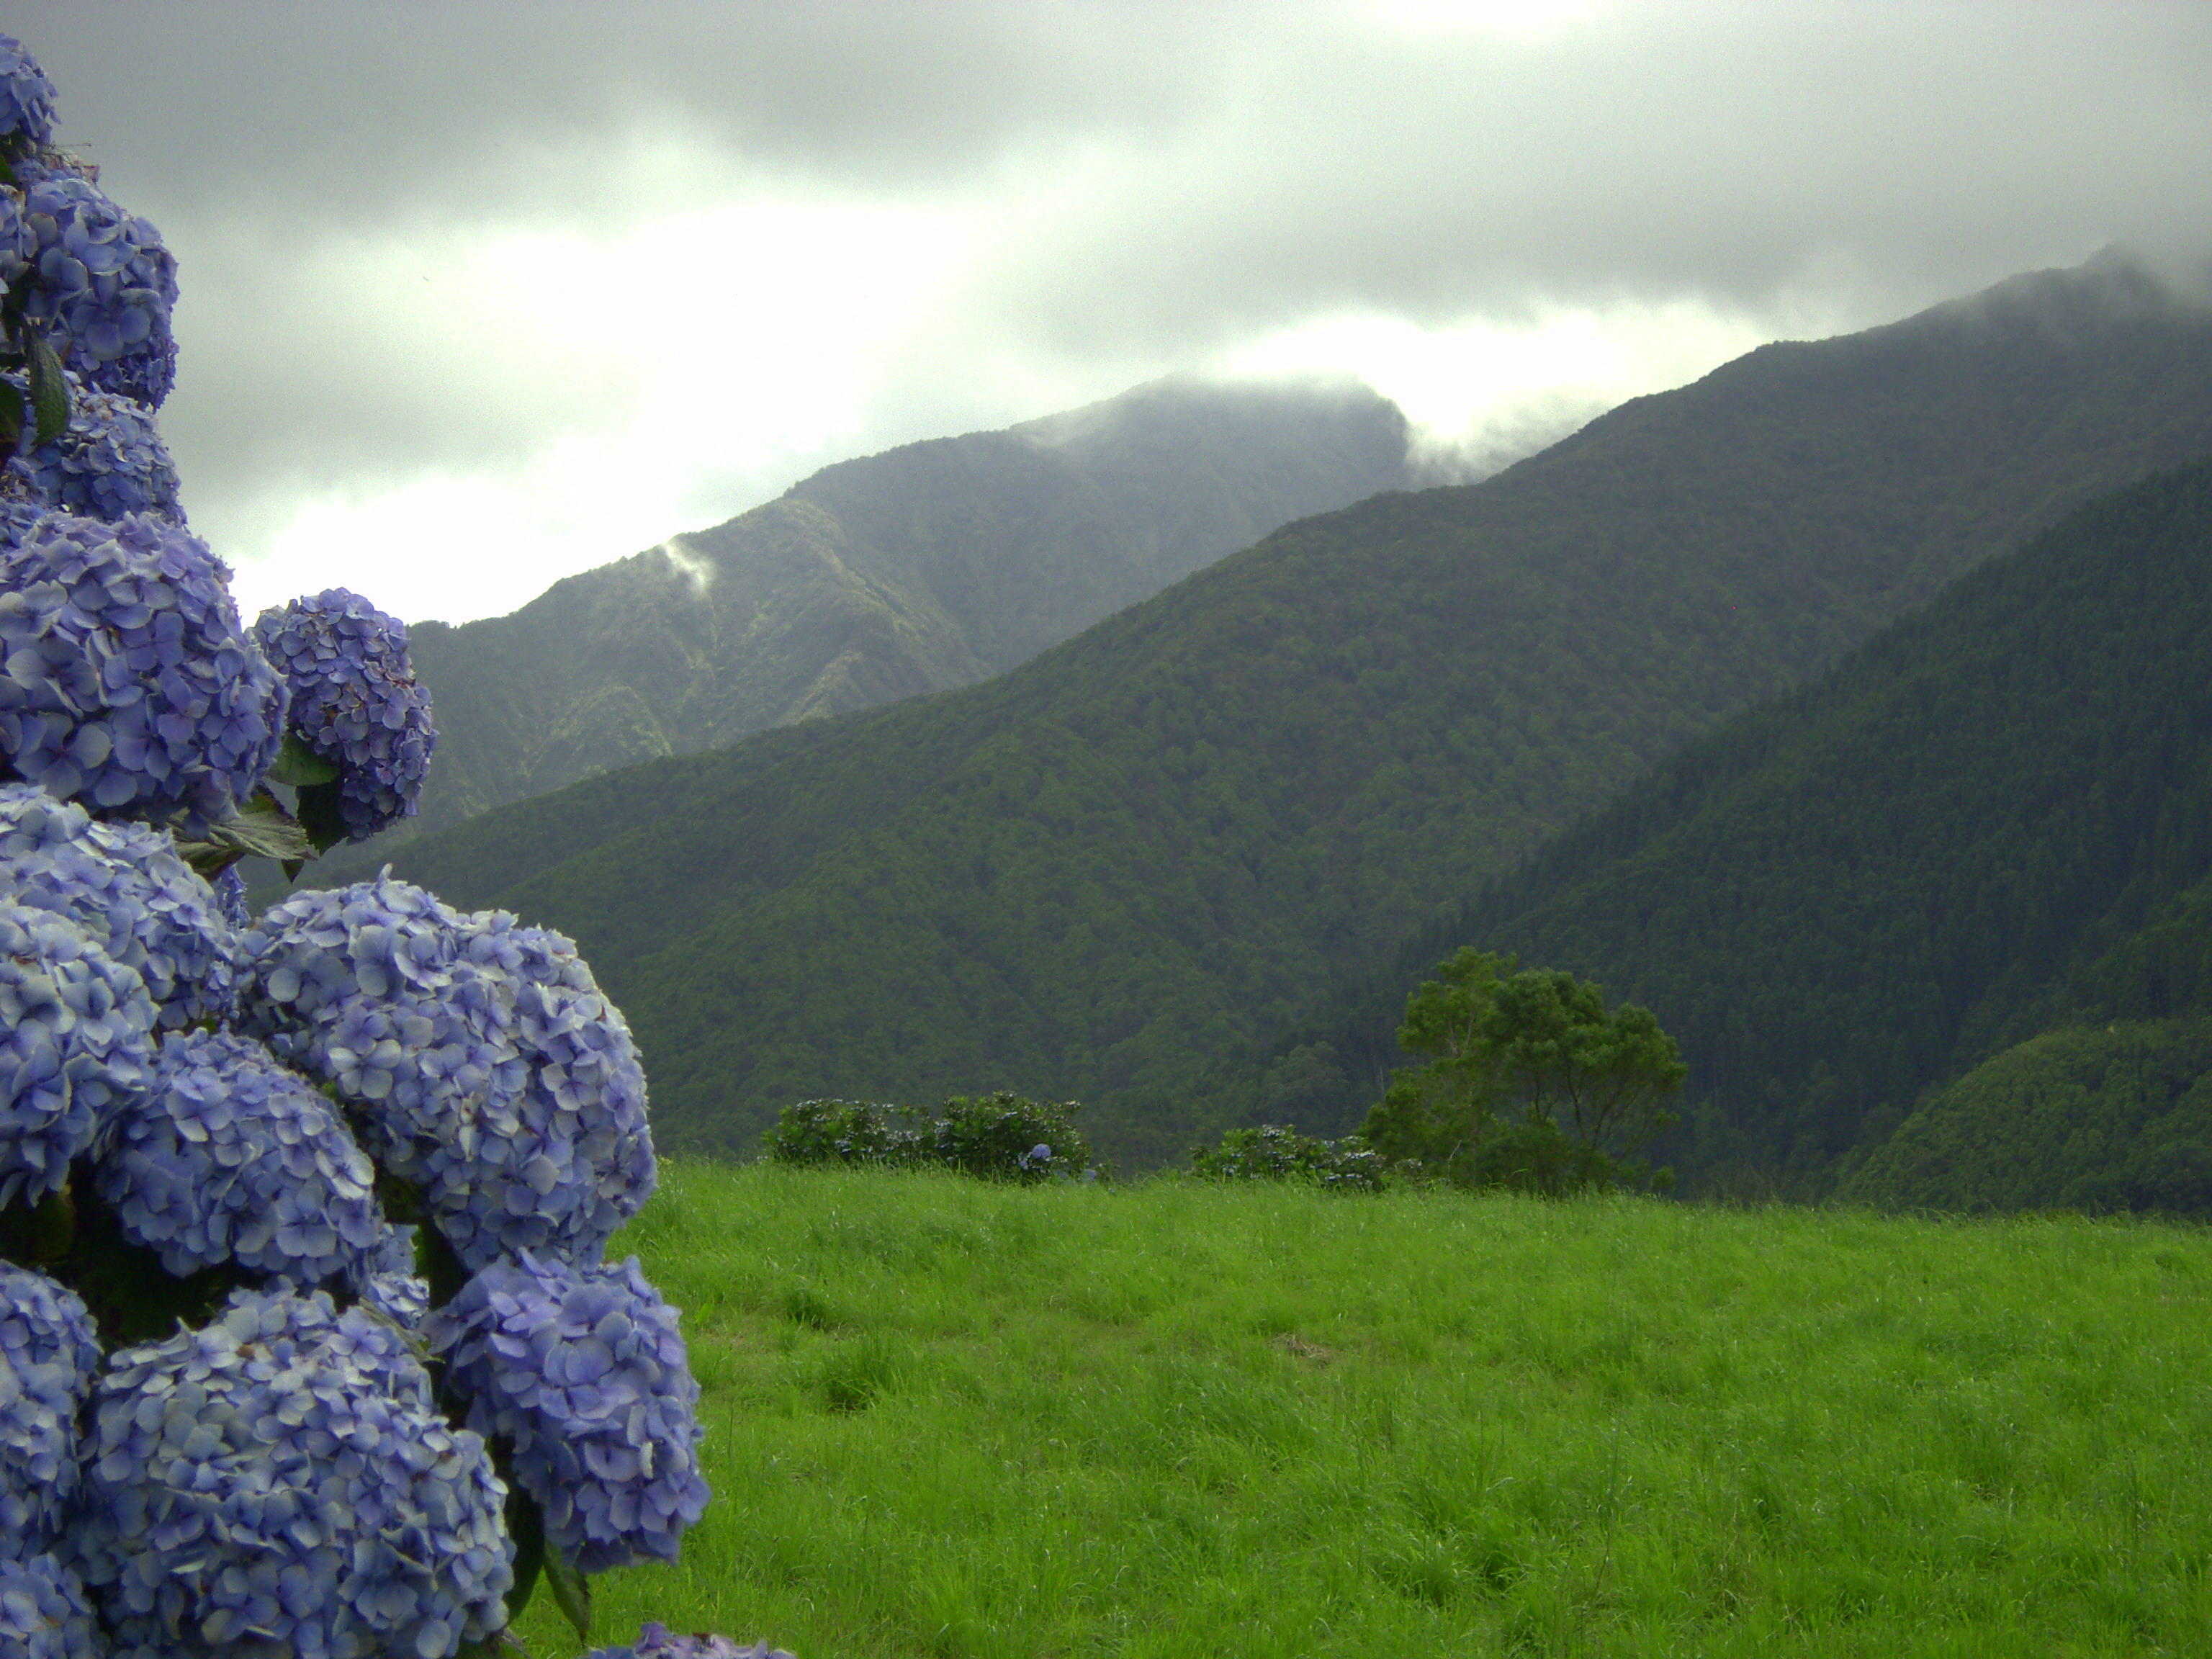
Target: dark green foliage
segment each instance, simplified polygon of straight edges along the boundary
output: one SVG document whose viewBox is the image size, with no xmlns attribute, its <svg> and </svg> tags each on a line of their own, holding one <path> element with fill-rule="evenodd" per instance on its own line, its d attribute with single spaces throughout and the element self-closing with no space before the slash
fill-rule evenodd
<svg viewBox="0 0 2212 1659">
<path fill-rule="evenodd" d="M 2201 1215 L 2212 1212 L 2212 1019 L 2201 1018 L 2077 1027 L 2051 1032 L 2007 1049 L 1936 1094 L 1841 1182 L 1840 1195 L 1891 1206 L 2009 1210 L 2056 1206 L 2093 1212 L 2137 1210 Z"/>
<path fill-rule="evenodd" d="M 84 1300 L 106 1349 L 167 1338 L 183 1323 L 195 1328 L 207 1323 L 234 1290 L 258 1283 L 256 1276 L 228 1262 L 177 1278 L 162 1268 L 158 1251 L 129 1241 L 98 1193 L 88 1159 L 73 1165 L 67 1186 L 33 1205 L 20 1199 L 0 1211 L 0 1259 L 33 1266 L 68 1285 Z"/>
<path fill-rule="evenodd" d="M 1073 1124 L 1076 1103 L 1038 1103 L 1004 1091 L 984 1096 L 948 1097 L 933 1120 L 919 1109 L 846 1101 L 813 1100 L 787 1106 L 765 1139 L 768 1155 L 775 1161 L 800 1165 L 940 1164 L 980 1178 L 1024 1181 L 1080 1176 L 1091 1164 L 1089 1146 Z"/>
<path fill-rule="evenodd" d="M 1384 1183 L 1384 1159 L 1354 1137 L 1338 1143 L 1297 1133 L 1291 1126 L 1261 1125 L 1231 1129 L 1217 1146 L 1192 1148 L 1193 1172 L 1208 1179 L 1301 1179 L 1333 1190 L 1381 1192 Z"/>
<path fill-rule="evenodd" d="M 1883 634 L 1822 684 L 1750 714 L 1694 744 L 1405 949 L 1401 985 L 1456 937 L 1567 964 L 1650 1005 L 1690 1060 L 1686 1128 L 1662 1151 L 1710 1188 L 1751 1179 L 1768 1191 L 1826 1191 L 1848 1153 L 1887 1137 L 1928 1091 L 2033 1036 L 2072 1019 L 2160 1018 L 2212 1009 L 2212 465 L 2160 475 L 2095 503 Z M 1328 1041 L 1355 1066 L 1394 1058 L 1378 989 L 1301 1030 L 1296 1042 Z M 1957 1183 L 1960 1192 L 2031 1191 L 1995 1174 Z M 1853 1191 L 1875 1197 L 1874 1182 L 1880 1163 L 1853 1176 Z M 2033 1202 L 2062 1202 L 2063 1182 L 2035 1188 Z"/>
<path fill-rule="evenodd" d="M 1360 1137 L 1384 1158 L 1466 1187 L 1499 1187 L 1557 1197 L 1648 1178 L 1635 1155 L 1677 1120 L 1663 1103 L 1687 1076 L 1678 1049 L 1647 1009 L 1626 1005 L 1607 1012 L 1600 988 L 1559 970 L 1516 970 L 1514 961 L 1464 947 L 1409 996 L 1398 1046 L 1426 1063 L 1396 1071 L 1382 1101 L 1370 1109 Z"/>
<path fill-rule="evenodd" d="M 1653 1010 L 1704 1073 L 1696 1092 L 1754 1132 L 1809 1073 L 1811 1032 L 1871 1023 L 1821 1000 L 1777 1010 L 1799 962 L 1768 958 L 1748 989 L 1733 964 L 1719 1031 L 1702 1024 L 1707 938 L 1735 914 L 1723 887 L 1687 878 L 1622 890 L 1656 946 L 1621 968 L 1581 934 L 1516 936 L 1453 921 L 1387 988 L 1378 1019 L 1295 1033 L 1249 1080 L 1198 1098 L 1194 1083 L 1352 977 L 1373 973 L 1412 928 L 1729 714 L 1804 680 L 1969 568 L 2095 491 L 2212 448 L 2212 320 L 2159 301 L 2124 270 L 2051 274 L 1861 337 L 1765 348 L 1680 391 L 1632 403 L 1547 453 L 1478 486 L 1378 498 L 1289 527 L 986 684 L 761 735 L 714 754 L 663 761 L 491 814 L 399 850 L 397 871 L 469 908 L 497 903 L 575 937 L 643 1046 L 664 1146 L 749 1150 L 781 1103 L 819 1095 L 930 1099 L 988 1075 L 1091 1102 L 1092 1141 L 1127 1163 L 1163 1164 L 1225 1127 L 1290 1115 L 1326 1134 L 1350 1128 L 1385 1085 L 1398 1004 L 1425 967 L 1468 939 L 1575 970 Z M 1660 823 L 1696 780 L 1775 738 L 1759 726 L 1638 793 L 1599 837 Z M 1823 842 L 1835 811 L 1857 821 L 1840 774 L 1814 756 L 1808 778 L 1825 793 L 1762 835 Z M 1795 951 L 1856 950 L 1832 879 L 1814 876 Z M 1878 1051 L 1913 1079 L 1923 1015 L 1884 1008 Z M 2035 689 L 1970 650 L 1987 672 L 1972 715 L 1984 723 Z M 1838 1096 L 1823 1120 L 1848 1145 L 1860 1113 L 1894 1094 L 1886 1071 L 1870 1103 Z M 2053 797 L 2055 812 L 2128 817 L 2129 803 Z M 2010 886 L 1989 884 L 1970 900 L 2007 916 Z M 1877 793 L 1916 775 L 1875 755 Z M 2078 859 L 2054 840 L 2055 880 Z M 2098 704 L 2049 716 L 2103 719 Z"/>
</svg>

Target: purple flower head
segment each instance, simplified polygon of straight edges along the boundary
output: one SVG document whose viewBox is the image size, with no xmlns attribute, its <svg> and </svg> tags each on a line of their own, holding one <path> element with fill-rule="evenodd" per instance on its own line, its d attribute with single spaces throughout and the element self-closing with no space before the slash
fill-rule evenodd
<svg viewBox="0 0 2212 1659">
<path fill-rule="evenodd" d="M 8 1659 L 86 1659 L 104 1650 L 94 1632 L 88 1604 L 77 1576 L 48 1553 L 34 1553 L 27 1558 L 0 1560 L 0 1655 Z"/>
<path fill-rule="evenodd" d="M 101 1362 L 93 1322 L 75 1292 L 34 1271 L 0 1261 L 0 1559 L 15 1563 L 52 1547 L 74 1501 L 80 1480 L 77 1416 Z"/>
<path fill-rule="evenodd" d="M 33 427 L 27 422 L 21 448 L 0 471 L 0 493 L 9 499 L 112 522 L 134 513 L 146 513 L 182 526 L 185 518 L 178 500 L 179 476 L 149 411 L 138 402 L 114 392 L 87 389 L 76 375 L 68 373 L 71 418 L 67 430 L 46 445 L 32 446 Z M 7 373 L 0 379 L 28 398 L 26 378 L 20 373 Z M 4 247 L 4 226 L 0 224 L 0 247 Z"/>
<path fill-rule="evenodd" d="M 581 1263 L 596 1261 L 611 1234 L 642 1206 L 656 1180 L 641 1066 L 626 1026 L 562 935 L 517 926 L 506 912 L 459 916 L 420 890 L 385 878 L 332 893 L 295 894 L 240 937 L 240 1020 L 289 1063 L 331 1085 L 361 1116 L 364 1145 L 382 1166 L 418 1189 L 463 1264 L 472 1272 L 522 1249 Z"/>
<path fill-rule="evenodd" d="M 246 1654 L 451 1656 L 463 1642 L 481 1642 L 504 1625 L 513 1551 L 501 1519 L 506 1492 L 477 1434 L 451 1428 L 432 1406 L 428 1376 L 399 1331 L 359 1308 L 337 1313 L 328 1296 L 239 1291 L 210 1327 L 117 1353 L 94 1389 L 85 1464 L 87 1498 L 68 1539 L 76 1565 L 122 1654 L 139 1648 L 167 1659 Z"/>
<path fill-rule="evenodd" d="M 134 514 L 111 526 L 64 512 L 42 517 L 20 545 L 0 555 L 0 745 L 20 775 L 106 817 L 175 817 L 185 834 L 200 834 L 250 794 L 268 770 L 283 740 L 285 688 L 239 622 L 228 589 L 228 568 L 191 533 L 152 516 Z"/>
<path fill-rule="evenodd" d="M 408 1331 L 418 1330 L 429 1310 L 430 1289 L 427 1280 L 416 1273 L 416 1226 L 387 1226 L 375 1249 L 359 1265 L 354 1286 L 360 1302 Z"/>
<path fill-rule="evenodd" d="M 290 725 L 311 750 L 339 769 L 339 811 L 350 841 L 362 841 L 416 811 L 436 738 L 428 692 L 413 677 L 404 624 L 345 589 L 332 589 L 264 611 L 254 626 L 255 637 L 291 690 Z"/>
<path fill-rule="evenodd" d="M 40 145 L 51 143 L 54 120 L 55 88 L 38 63 L 13 35 L 0 34 L 0 138 L 21 135 Z"/>
<path fill-rule="evenodd" d="M 253 1272 L 311 1285 L 357 1273 L 382 1243 L 387 1228 L 372 1190 L 375 1170 L 325 1097 L 276 1061 L 258 1042 L 229 1032 L 195 1031 L 164 1038 L 149 1093 L 115 1115 L 111 1144 L 96 1164 L 94 1182 L 126 1238 L 159 1252 L 165 1270 L 179 1277 L 229 1260 Z"/>
<path fill-rule="evenodd" d="M 144 1089 L 152 1068 L 155 1011 L 138 974 L 116 963 L 80 928 L 48 911 L 0 899 L 0 1206 L 61 1190 L 71 1160 L 95 1148 L 115 1111 Z"/>
<path fill-rule="evenodd" d="M 253 920 L 247 896 L 246 883 L 239 866 L 234 864 L 225 868 L 212 884 L 220 914 L 234 933 L 243 932 L 252 925 Z"/>
<path fill-rule="evenodd" d="M 228 1014 L 231 1006 L 233 933 L 210 885 L 182 861 L 168 836 L 141 825 L 97 821 L 75 803 L 60 802 L 33 784 L 0 784 L 0 896 L 64 917 L 101 944 L 111 960 L 139 974 L 156 1006 L 160 1027 L 172 1030 Z"/>
<path fill-rule="evenodd" d="M 174 262 L 155 225 L 119 208 L 79 167 L 26 161 L 15 166 L 22 186 L 21 216 L 36 241 L 27 275 L 27 325 L 50 333 L 65 367 L 76 372 L 90 386 L 158 406 L 173 385 L 175 356 L 170 317 L 178 295 Z"/>
<path fill-rule="evenodd" d="M 635 1260 L 580 1268 L 539 1261 L 526 1252 L 483 1268 L 424 1324 L 431 1351 L 448 1360 L 448 1386 L 468 1403 L 468 1426 L 512 1443 L 514 1478 L 543 1510 L 547 1537 L 569 1564 L 587 1575 L 640 1560 L 675 1559 L 682 1531 L 698 1519 L 710 1494 L 698 1465 L 697 1383 L 691 1376 L 676 1315 L 644 1279 Z"/>
<path fill-rule="evenodd" d="M 785 1650 L 771 1648 L 765 1639 L 743 1647 L 726 1637 L 705 1633 L 674 1634 L 659 1622 L 647 1621 L 642 1625 L 639 1641 L 633 1646 L 594 1650 L 585 1659 L 795 1659 L 795 1656 Z"/>
</svg>

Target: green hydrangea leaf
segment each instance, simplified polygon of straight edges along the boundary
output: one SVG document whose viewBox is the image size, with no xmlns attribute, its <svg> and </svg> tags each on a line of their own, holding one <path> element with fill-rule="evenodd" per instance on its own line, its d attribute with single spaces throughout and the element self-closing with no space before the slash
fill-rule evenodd
<svg viewBox="0 0 2212 1659">
<path fill-rule="evenodd" d="M 267 777 L 274 782 L 295 788 L 336 781 L 340 773 L 336 763 L 313 752 L 296 732 L 288 732 Z"/>
</svg>

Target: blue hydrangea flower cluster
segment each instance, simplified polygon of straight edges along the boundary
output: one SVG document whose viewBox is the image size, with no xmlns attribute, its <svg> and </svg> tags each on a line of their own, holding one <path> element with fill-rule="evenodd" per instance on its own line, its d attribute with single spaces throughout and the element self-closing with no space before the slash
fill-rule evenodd
<svg viewBox="0 0 2212 1659">
<path fill-rule="evenodd" d="M 278 1063 L 259 1042 L 228 1031 L 172 1033 L 163 1040 L 149 1091 L 117 1113 L 94 1180 L 125 1237 L 158 1252 L 167 1272 L 179 1277 L 228 1261 L 254 1272 L 312 1285 L 356 1273 L 382 1243 L 387 1228 L 373 1192 L 374 1170 L 325 1096 Z"/>
<path fill-rule="evenodd" d="M 441 1232 L 470 1272 L 525 1249 L 588 1264 L 651 1194 L 656 1178 L 641 1066 L 626 1025 L 563 936 L 518 925 L 506 912 L 459 916 L 422 890 L 385 877 L 333 892 L 297 894 L 272 908 L 240 939 L 240 1019 L 288 1063 L 330 1083 L 362 1113 L 364 1140 L 375 1160 L 420 1191 Z"/>
<path fill-rule="evenodd" d="M 21 135 L 40 145 L 51 143 L 53 131 L 55 89 L 40 66 L 13 36 L 0 33 L 0 138 Z"/>
<path fill-rule="evenodd" d="M 359 1301 L 410 1332 L 418 1329 L 430 1309 L 430 1286 L 416 1272 L 416 1226 L 387 1226 L 376 1248 L 362 1263 L 355 1287 Z"/>
<path fill-rule="evenodd" d="M 64 364 L 94 386 L 157 407 L 173 385 L 175 355 L 170 320 L 178 294 L 174 261 L 154 224 L 117 206 L 82 170 L 66 166 L 19 161 L 15 168 L 22 190 L 21 216 L 35 240 L 24 319 L 28 325 L 60 334 L 54 343 Z"/>
<path fill-rule="evenodd" d="M 0 1559 L 0 1655 L 8 1659 L 85 1659 L 99 1651 L 88 1605 L 79 1578 L 49 1553 L 39 1553 L 22 1560 Z"/>
<path fill-rule="evenodd" d="M 243 932 L 252 925 L 252 920 L 245 879 L 238 866 L 233 865 L 225 868 L 212 884 L 220 914 L 234 933 Z"/>
<path fill-rule="evenodd" d="M 232 1005 L 234 930 L 222 915 L 216 894 L 179 858 L 169 837 L 140 825 L 94 820 L 76 804 L 58 801 L 33 784 L 0 784 L 0 897 L 56 914 L 75 923 L 103 947 L 111 960 L 139 974 L 157 1008 L 159 1026 L 171 1030 L 227 1015 Z"/>
<path fill-rule="evenodd" d="M 81 797 L 106 814 L 174 818 L 184 833 L 199 836 L 249 794 L 269 770 L 283 739 L 286 700 L 283 684 L 240 624 L 228 587 L 228 568 L 190 532 L 153 516 L 131 514 L 112 526 L 65 513 L 41 518 L 21 544 L 0 556 L 0 745 L 20 774 L 62 798 Z"/>
<path fill-rule="evenodd" d="M 0 1261 L 0 1560 L 19 1562 L 52 1548 L 76 1496 L 79 1482 L 77 1413 L 89 1392 L 100 1358 L 92 1320 L 75 1292 L 34 1271 Z"/>
<path fill-rule="evenodd" d="M 335 588 L 264 611 L 255 623 L 255 638 L 290 687 L 290 726 L 313 753 L 339 768 L 339 812 L 351 841 L 362 842 L 416 811 L 436 739 L 428 692 L 414 678 L 404 624 L 346 589 Z"/>
<path fill-rule="evenodd" d="M 145 1089 L 151 1072 L 155 1011 L 138 974 L 115 963 L 82 930 L 47 911 L 0 900 L 0 1206 L 59 1191 L 67 1181 L 69 1162 L 93 1149 L 114 1111 Z"/>
<path fill-rule="evenodd" d="M 0 492 L 0 557 L 3 557 L 20 546 L 43 518 L 52 510 L 44 504 Z"/>
<path fill-rule="evenodd" d="M 581 1268 L 522 1254 L 483 1268 L 425 1323 L 431 1351 L 447 1358 L 448 1386 L 468 1403 L 469 1426 L 510 1441 L 514 1478 L 542 1507 L 547 1537 L 571 1565 L 587 1574 L 645 1559 L 673 1559 L 681 1531 L 697 1520 L 710 1494 L 698 1465 L 697 1384 L 691 1376 L 676 1315 L 644 1278 L 635 1260 Z"/>
<path fill-rule="evenodd" d="M 181 526 L 185 521 L 176 469 L 149 411 L 141 403 L 113 392 L 87 389 L 75 374 L 67 374 L 71 418 L 67 430 L 46 445 L 30 445 L 33 434 L 27 423 L 23 448 L 0 470 L 0 491 L 15 499 L 111 522 L 134 513 L 150 514 Z M 28 399 L 27 382 L 23 374 L 0 374 L 3 380 Z"/>
<path fill-rule="evenodd" d="M 118 1353 L 95 1387 L 86 1464 L 87 1501 L 70 1538 L 77 1569 L 115 1636 L 114 1653 L 161 1659 L 252 1653 L 342 1656 L 399 1654 L 441 1659 L 462 1642 L 480 1642 L 504 1626 L 513 1550 L 501 1519 L 506 1492 L 477 1434 L 452 1428 L 432 1406 L 428 1379 L 400 1331 L 359 1309 L 337 1313 L 328 1296 L 239 1291 L 206 1328 Z"/>
<path fill-rule="evenodd" d="M 765 1639 L 743 1647 L 726 1637 L 703 1633 L 686 1635 L 672 1633 L 663 1625 L 649 1620 L 642 1625 L 639 1641 L 635 1645 L 593 1650 L 584 1659 L 797 1659 L 789 1650 L 771 1648 Z"/>
</svg>

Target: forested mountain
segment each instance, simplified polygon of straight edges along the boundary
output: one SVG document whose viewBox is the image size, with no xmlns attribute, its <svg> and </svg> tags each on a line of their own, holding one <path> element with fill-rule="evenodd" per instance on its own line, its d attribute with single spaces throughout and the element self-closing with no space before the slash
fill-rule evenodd
<svg viewBox="0 0 2212 1659">
<path fill-rule="evenodd" d="M 1322 1046 L 1365 1075 L 1399 1061 L 1390 1036 L 1407 990 L 1462 942 L 1598 979 L 1613 998 L 1651 1007 L 1691 1064 L 1685 1127 L 1668 1151 L 1695 1182 L 1893 1202 L 1948 1206 L 2070 1204 L 2212 1207 L 2212 463 L 2198 463 L 2102 498 L 1881 633 L 1820 683 L 1748 713 L 1683 749 L 1602 811 L 1553 841 L 1450 919 L 1423 928 L 1374 990 L 1277 1044 L 1283 1079 Z M 1233 1093 L 1246 1113 L 1267 1102 L 1261 1073 Z"/>
<path fill-rule="evenodd" d="M 768 732 L 717 753 L 656 762 L 493 813 L 400 850 L 398 871 L 469 907 L 498 903 L 574 933 L 635 1026 L 652 1070 L 659 1133 L 671 1143 L 749 1152 L 779 1105 L 825 1093 L 911 1100 L 997 1086 L 1087 1101 L 1099 1143 L 1129 1160 L 1179 1156 L 1200 1070 L 1280 1024 L 1338 977 L 1373 970 L 1406 931 L 1730 713 L 1811 678 L 1888 621 L 2093 493 L 2212 448 L 2212 317 L 2169 301 L 2136 271 L 2111 264 L 2032 276 L 1861 336 L 1763 348 L 1680 391 L 1632 402 L 1552 449 L 1478 485 L 1380 497 L 1293 525 L 993 681 L 885 709 Z"/>
<path fill-rule="evenodd" d="M 410 627 L 413 663 L 433 695 L 441 741 L 420 816 L 391 842 L 629 763 L 723 744 L 757 730 L 976 681 L 1009 667 L 1288 521 L 1407 483 L 1407 422 L 1395 405 L 1353 381 L 1231 386 L 1170 379 L 1101 404 L 998 431 L 924 442 L 826 468 L 772 501 L 713 529 L 562 581 L 514 614 L 453 627 L 433 622 Z M 383 842 L 356 860 L 379 863 L 390 851 Z"/>
</svg>

